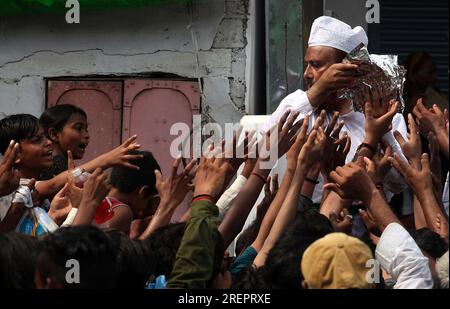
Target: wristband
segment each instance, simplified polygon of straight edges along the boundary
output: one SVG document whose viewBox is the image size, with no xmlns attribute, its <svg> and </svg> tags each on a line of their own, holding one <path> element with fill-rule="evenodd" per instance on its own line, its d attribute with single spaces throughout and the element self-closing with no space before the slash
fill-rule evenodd
<svg viewBox="0 0 450 309">
<path fill-rule="evenodd" d="M 216 200 L 213 196 L 206 194 L 201 194 L 199 195 L 198 195 L 194 197 L 193 196 L 192 202 L 201 201 L 203 200 L 208 201 L 215 204 L 215 200 Z"/>
</svg>

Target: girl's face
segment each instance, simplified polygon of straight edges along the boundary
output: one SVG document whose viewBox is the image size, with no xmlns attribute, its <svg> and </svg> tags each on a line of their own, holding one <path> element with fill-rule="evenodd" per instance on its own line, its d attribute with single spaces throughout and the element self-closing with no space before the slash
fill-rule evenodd
<svg viewBox="0 0 450 309">
<path fill-rule="evenodd" d="M 19 162 L 17 165 L 21 173 L 23 178 L 37 178 L 42 170 L 45 168 L 50 168 L 53 164 L 53 157 L 52 142 L 44 135 L 44 131 L 42 127 L 40 127 L 36 135 L 35 135 L 29 139 L 19 141 Z"/>
<path fill-rule="evenodd" d="M 61 131 L 56 133 L 56 138 L 57 144 L 63 154 L 67 154 L 68 149 L 72 152 L 74 159 L 82 159 L 84 155 L 86 147 L 89 143 L 89 137 L 87 119 L 83 115 L 79 114 L 73 114 L 69 119 Z"/>
</svg>

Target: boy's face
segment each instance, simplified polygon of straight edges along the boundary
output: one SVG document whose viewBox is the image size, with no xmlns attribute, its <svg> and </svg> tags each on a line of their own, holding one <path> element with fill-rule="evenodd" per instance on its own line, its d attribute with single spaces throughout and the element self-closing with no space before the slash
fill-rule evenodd
<svg viewBox="0 0 450 309">
<path fill-rule="evenodd" d="M 28 178 L 34 178 L 38 177 L 42 169 L 53 166 L 52 144 L 50 140 L 44 135 L 44 131 L 42 127 L 40 127 L 36 135 L 35 135 L 29 139 L 19 141 L 19 162 L 17 165 L 23 177 Z"/>
</svg>

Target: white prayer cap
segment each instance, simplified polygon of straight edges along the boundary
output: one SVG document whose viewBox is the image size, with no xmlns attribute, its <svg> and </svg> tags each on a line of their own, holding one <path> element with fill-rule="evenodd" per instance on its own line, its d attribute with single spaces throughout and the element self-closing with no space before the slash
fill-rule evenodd
<svg viewBox="0 0 450 309">
<path fill-rule="evenodd" d="M 349 25 L 337 19 L 326 16 L 321 16 L 315 20 L 312 26 L 308 46 L 323 46 L 332 47 L 345 52 L 348 53 L 362 43 L 366 46 L 368 45 L 368 38 L 363 28 L 359 26 L 352 29 Z"/>
</svg>

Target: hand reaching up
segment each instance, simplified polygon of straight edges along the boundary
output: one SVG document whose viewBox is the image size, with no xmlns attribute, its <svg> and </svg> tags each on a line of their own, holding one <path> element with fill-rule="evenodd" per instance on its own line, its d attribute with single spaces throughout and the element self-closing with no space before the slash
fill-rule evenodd
<svg viewBox="0 0 450 309">
<path fill-rule="evenodd" d="M 53 221 L 59 225 L 61 225 L 67 217 L 69 213 L 72 208 L 71 202 L 68 196 L 69 184 L 67 183 L 55 196 L 52 201 L 49 209 L 48 214 L 53 220 Z"/>
<path fill-rule="evenodd" d="M 269 159 L 269 153 L 273 155 L 275 148 L 278 152 L 277 159 L 283 156 L 291 147 L 295 143 L 297 136 L 298 130 L 300 126 L 303 122 L 301 121 L 295 122 L 299 114 L 298 112 L 290 112 L 288 109 L 283 115 L 277 125 L 271 128 L 266 134 L 264 138 L 262 146 L 259 151 L 260 159 L 265 160 Z M 277 138 L 273 138 L 273 134 L 277 134 Z"/>
<path fill-rule="evenodd" d="M 298 157 L 301 150 L 307 140 L 308 137 L 307 132 L 309 124 L 309 117 L 310 116 L 306 115 L 302 122 L 302 125 L 299 133 L 297 136 L 295 141 L 287 153 L 287 169 L 291 171 L 295 171 L 297 164 Z"/>
<path fill-rule="evenodd" d="M 88 179 L 84 185 L 84 187 L 81 202 L 82 205 L 88 205 L 96 207 L 101 203 L 108 193 L 110 191 L 111 187 L 108 180 L 108 175 L 98 167 L 94 172 Z"/>
<path fill-rule="evenodd" d="M 214 199 L 214 203 L 220 197 L 224 190 L 226 185 L 227 185 L 226 180 L 229 176 L 234 170 L 230 164 L 225 159 L 221 158 L 207 158 L 203 157 L 200 159 L 200 163 L 197 169 L 195 177 L 195 184 L 194 197 L 201 195 L 206 195 L 211 197 Z"/>
<path fill-rule="evenodd" d="M 384 154 L 381 151 L 381 145 L 379 144 L 377 149 L 377 153 L 373 157 L 371 161 L 368 157 L 364 157 L 365 168 L 370 177 L 374 183 L 378 185 L 382 183 L 384 179 L 391 169 L 391 164 L 389 160 L 392 155 L 392 151 L 390 146 L 387 147 Z"/>
<path fill-rule="evenodd" d="M 403 153 L 406 157 L 411 163 L 412 165 L 417 166 L 420 164 L 420 157 L 422 153 L 422 146 L 420 137 L 418 129 L 414 120 L 410 113 L 408 116 L 408 123 L 409 133 L 407 136 L 407 140 L 404 139 L 400 132 L 396 131 L 394 132 L 394 136 L 401 148 Z"/>
<path fill-rule="evenodd" d="M 368 198 L 376 187 L 369 175 L 359 162 L 353 162 L 341 167 L 339 167 L 334 171 L 330 173 L 330 177 L 333 182 L 325 185 L 324 189 L 334 190 L 342 199 L 359 200 L 363 200 Z"/>
<path fill-rule="evenodd" d="M 437 105 L 433 105 L 433 107 L 429 110 L 424 106 L 422 97 L 417 102 L 413 110 L 413 114 L 416 116 L 419 127 L 420 132 L 425 138 L 430 131 L 436 134 L 446 129 L 446 122 L 445 115 Z"/>
<path fill-rule="evenodd" d="M 383 114 L 377 112 L 377 107 L 372 105 L 371 103 L 366 103 L 365 106 L 365 140 L 364 142 L 371 145 L 375 148 L 380 141 L 384 134 L 390 131 L 392 127 L 392 121 L 394 117 L 398 110 L 399 102 L 394 100 L 389 101 L 389 106 L 387 112 Z"/>
<path fill-rule="evenodd" d="M 143 155 L 131 155 L 127 153 L 132 150 L 136 150 L 140 148 L 140 144 L 136 143 L 137 135 L 134 135 L 126 140 L 126 141 L 119 146 L 112 150 L 100 156 L 98 159 L 102 161 L 105 167 L 122 166 L 134 169 L 139 170 L 139 167 L 134 165 L 130 163 L 130 161 L 143 158 Z"/>
<path fill-rule="evenodd" d="M 325 133 L 322 127 L 320 127 L 316 130 L 311 131 L 306 142 L 302 148 L 298 157 L 297 169 L 301 168 L 305 168 L 306 171 L 313 166 L 318 158 L 322 158 L 325 151 L 327 140 Z"/>
<path fill-rule="evenodd" d="M 158 191 L 160 198 L 160 206 L 168 207 L 173 209 L 179 206 L 182 202 L 186 196 L 194 187 L 192 183 L 191 183 L 193 175 L 190 174 L 192 170 L 196 164 L 196 160 L 192 160 L 182 171 L 181 173 L 178 173 L 179 165 L 180 167 L 181 158 L 177 158 L 173 163 L 172 172 L 168 178 L 164 179 L 160 171 L 155 170 L 156 182 L 156 188 Z"/>
<path fill-rule="evenodd" d="M 394 154 L 394 158 L 389 159 L 391 163 L 394 167 L 404 178 L 408 184 L 417 195 L 423 194 L 426 192 L 433 192 L 433 187 L 430 166 L 429 158 L 428 154 L 423 154 L 421 157 L 420 163 L 416 166 L 411 165 L 406 162 L 400 158 L 397 154 Z"/>
<path fill-rule="evenodd" d="M 16 141 L 11 141 L 6 151 L 0 164 L 0 197 L 3 196 L 8 195 L 15 191 L 19 186 L 20 178 L 20 174 L 18 170 L 14 166 L 15 162 L 17 159 L 19 147 L 19 143 L 14 142 Z"/>
</svg>

